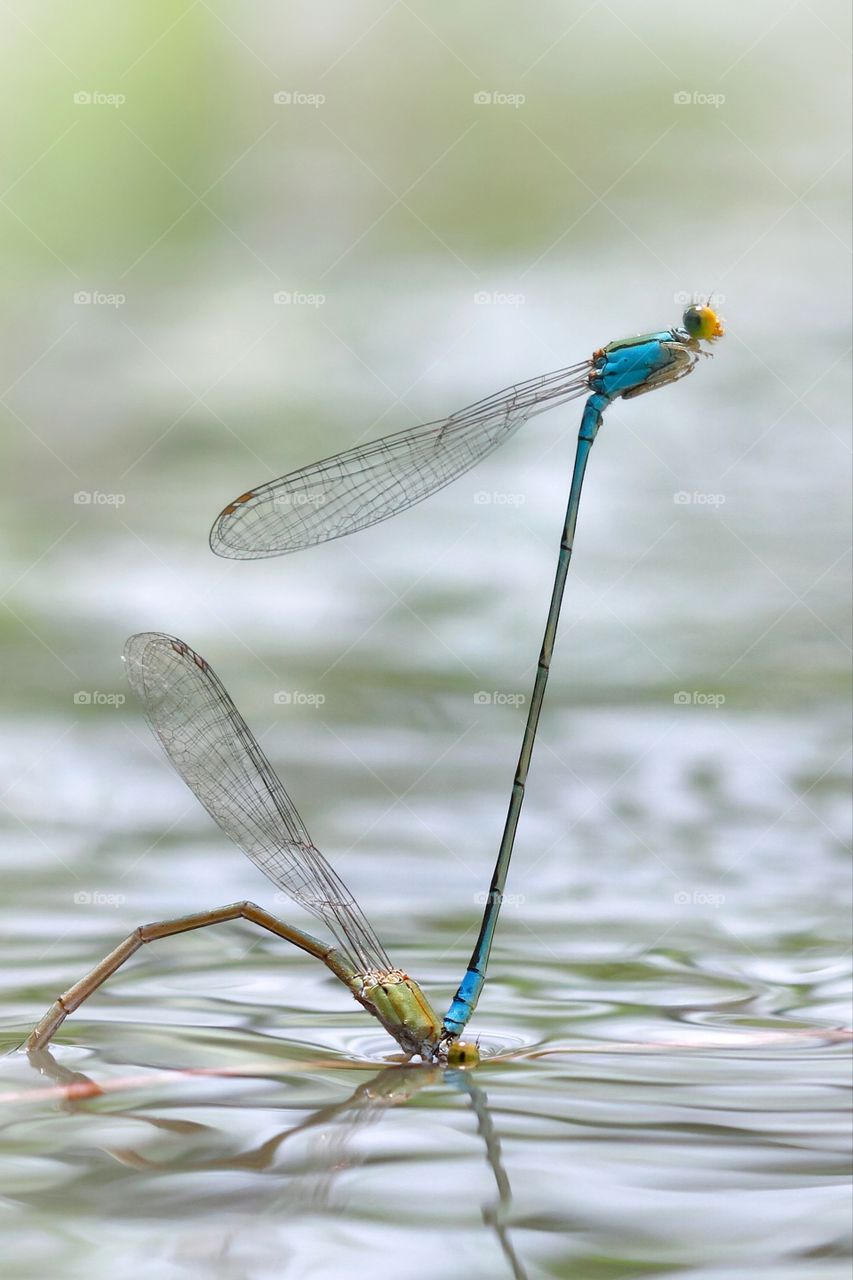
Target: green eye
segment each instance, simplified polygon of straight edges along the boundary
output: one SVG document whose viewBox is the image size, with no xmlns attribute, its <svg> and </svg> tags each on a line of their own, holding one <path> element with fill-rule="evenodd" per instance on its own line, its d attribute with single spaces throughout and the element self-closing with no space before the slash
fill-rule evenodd
<svg viewBox="0 0 853 1280">
<path fill-rule="evenodd" d="M 448 1046 L 447 1061 L 449 1066 L 476 1066 L 480 1060 L 480 1055 L 476 1044 L 469 1042 L 461 1042 L 457 1041 Z"/>
<path fill-rule="evenodd" d="M 698 332 L 702 326 L 702 318 L 699 310 L 695 307 L 690 307 L 684 312 L 683 319 L 683 323 L 686 330 L 690 333 Z"/>
<path fill-rule="evenodd" d="M 683 315 L 683 324 L 685 329 L 691 337 L 708 341 L 724 336 L 725 331 L 723 323 L 712 308 L 708 304 L 700 305 L 694 304 L 686 309 Z"/>
</svg>

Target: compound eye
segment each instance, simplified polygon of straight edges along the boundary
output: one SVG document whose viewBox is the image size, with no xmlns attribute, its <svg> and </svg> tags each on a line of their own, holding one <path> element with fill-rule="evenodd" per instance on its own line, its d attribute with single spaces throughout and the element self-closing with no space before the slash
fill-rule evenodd
<svg viewBox="0 0 853 1280">
<path fill-rule="evenodd" d="M 702 320 L 701 309 L 696 306 L 691 306 L 684 311 L 683 318 L 684 328 L 692 335 L 697 335 L 702 328 Z"/>
<path fill-rule="evenodd" d="M 480 1058 L 478 1047 L 475 1043 L 457 1041 L 448 1046 L 447 1061 L 449 1066 L 464 1067 L 472 1067 L 478 1065 Z"/>
<path fill-rule="evenodd" d="M 683 315 L 683 324 L 685 329 L 691 337 L 709 341 L 724 336 L 725 331 L 723 323 L 716 313 L 708 304 L 703 305 L 693 305 L 687 308 Z"/>
</svg>

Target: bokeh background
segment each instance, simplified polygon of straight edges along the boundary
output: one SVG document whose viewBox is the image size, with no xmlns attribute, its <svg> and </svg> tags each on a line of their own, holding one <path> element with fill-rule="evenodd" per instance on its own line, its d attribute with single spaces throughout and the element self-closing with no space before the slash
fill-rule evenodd
<svg viewBox="0 0 853 1280">
<path fill-rule="evenodd" d="M 7 122 L 0 201 L 2 407 L 2 946 L 6 1044 L 11 1048 L 54 996 L 138 923 L 248 896 L 305 923 L 225 841 L 162 761 L 124 684 L 119 654 L 129 633 L 149 628 L 179 634 L 211 660 L 276 764 L 316 841 L 352 885 L 390 950 L 444 1004 L 466 964 L 501 828 L 553 572 L 580 408 L 537 418 L 484 465 L 396 522 L 292 558 L 243 565 L 213 558 L 207 528 L 224 503 L 250 486 L 362 440 L 442 415 L 510 383 L 568 364 L 615 337 L 676 324 L 687 299 L 714 293 L 728 336 L 687 383 L 611 409 L 592 457 L 560 635 L 492 972 L 475 1027 L 498 1048 L 661 1041 L 760 1031 L 781 1036 L 849 1023 L 849 611 L 850 521 L 849 9 L 841 3 L 591 4 L 260 3 L 34 4 L 4 4 L 1 92 Z M 736 1274 L 835 1275 L 838 1225 L 823 1197 L 839 1170 L 816 1157 L 835 1060 L 780 1050 L 770 1063 L 813 1182 L 768 1139 L 751 1198 L 730 1150 L 710 1153 L 691 1214 L 663 1188 L 693 1166 L 694 1146 L 662 1158 L 654 1125 L 694 1134 L 693 1119 L 645 1112 L 648 1082 L 600 1060 L 585 1125 L 603 1124 L 578 1186 L 565 1106 L 593 1085 L 558 1072 L 495 1085 L 524 1194 L 524 1265 L 543 1275 Z M 389 1046 L 320 972 L 239 926 L 159 945 L 64 1028 L 73 1063 L 108 1070 L 270 1052 L 382 1057 Z M 187 1176 L 168 1202 L 146 1181 L 114 1183 L 99 1133 L 73 1132 L 49 1169 L 29 1163 L 57 1138 L 34 1124 L 12 1135 L 10 1195 L 27 1167 L 27 1207 L 14 1236 L 21 1267 L 74 1275 L 154 1257 L 163 1276 L 210 1264 L 224 1208 Z M 445 1275 L 502 1275 L 510 1256 L 457 1189 L 471 1173 L 461 1150 L 446 1171 L 447 1203 L 416 1155 L 427 1111 L 409 1114 L 374 1157 L 373 1198 L 296 1222 L 280 1202 L 262 1240 L 228 1239 L 243 1274 L 276 1274 L 286 1225 L 294 1276 L 392 1275 L 403 1252 L 448 1232 Z M 745 1145 L 769 1131 L 749 1040 L 692 1083 L 699 1110 L 720 1106 L 714 1087 L 743 1090 Z M 430 1138 L 433 1157 L 458 1141 L 455 1105 L 438 1088 L 444 1127 Z M 228 1203 L 247 1214 L 265 1189 L 231 1174 Z M 412 1204 L 392 1225 L 375 1201 L 397 1196 L 403 1167 Z M 644 1160 L 605 1133 L 609 1123 L 645 1132 Z M 300 1107 L 335 1091 L 319 1070 Z M 262 1135 L 270 1114 L 245 1108 L 242 1123 Z M 657 1057 L 655 1080 L 690 1069 Z M 228 1108 L 205 1119 L 221 1137 Z M 410 1209 L 431 1186 L 431 1212 Z"/>
</svg>

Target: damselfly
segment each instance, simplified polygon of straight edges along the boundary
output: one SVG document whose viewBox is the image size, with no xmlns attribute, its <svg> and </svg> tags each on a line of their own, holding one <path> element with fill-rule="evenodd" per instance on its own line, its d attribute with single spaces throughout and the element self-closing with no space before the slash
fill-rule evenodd
<svg viewBox="0 0 853 1280">
<path fill-rule="evenodd" d="M 58 998 L 30 1034 L 25 1047 L 31 1051 L 41 1049 L 69 1015 L 146 942 L 240 918 L 262 927 L 322 961 L 360 1003 L 379 1020 L 407 1054 L 463 1064 L 477 1059 L 474 1046 L 442 1044 L 442 1024 L 418 984 L 392 963 L 353 896 L 313 842 L 290 797 L 221 682 L 205 660 L 180 639 L 157 633 L 142 633 L 129 638 L 123 655 L 130 684 L 141 700 L 151 727 L 174 767 L 220 827 L 278 887 L 326 925 L 335 940 L 334 946 L 286 924 L 252 902 L 243 901 L 176 919 L 140 926 L 83 978 Z"/>
<path fill-rule="evenodd" d="M 476 1048 L 458 1042 L 482 990 L 502 898 L 554 644 L 588 454 L 608 405 L 618 397 L 631 398 L 690 374 L 701 352 L 698 342 L 723 336 L 722 324 L 708 305 L 686 310 L 684 327 L 609 344 L 580 364 L 511 388 L 437 423 L 428 424 L 349 451 L 244 494 L 221 513 L 210 536 L 218 553 L 253 559 L 293 550 L 367 527 L 415 504 L 477 463 L 532 416 L 591 391 L 583 413 L 554 587 L 506 823 L 479 934 L 465 975 L 443 1021 L 439 1021 L 419 985 L 392 964 L 349 891 L 311 841 L 295 807 L 227 693 L 206 662 L 180 640 L 150 632 L 130 638 L 125 650 L 128 675 L 171 762 L 215 819 L 274 883 L 325 923 L 337 941 L 334 948 L 281 921 L 253 903 L 244 902 L 138 928 L 105 959 L 54 1003 L 27 1039 L 28 1049 L 42 1048 L 66 1018 L 145 942 L 240 917 L 255 923 L 319 959 L 383 1025 L 407 1053 L 433 1060 L 476 1062 Z"/>
<path fill-rule="evenodd" d="M 532 417 L 588 393 L 582 417 L 554 585 L 506 821 L 480 930 L 465 976 L 443 1022 L 444 1043 L 459 1036 L 473 1012 L 481 992 L 504 889 L 553 650 L 588 456 L 607 407 L 618 398 L 630 399 L 691 374 L 700 355 L 710 355 L 699 346 L 724 335 L 723 325 L 708 301 L 687 307 L 682 327 L 613 342 L 594 353 L 590 359 L 499 392 L 441 420 L 421 425 L 346 451 L 246 492 L 225 507 L 211 528 L 210 545 L 219 556 L 250 560 L 290 552 L 361 530 L 409 508 L 463 474 L 500 445 Z"/>
</svg>

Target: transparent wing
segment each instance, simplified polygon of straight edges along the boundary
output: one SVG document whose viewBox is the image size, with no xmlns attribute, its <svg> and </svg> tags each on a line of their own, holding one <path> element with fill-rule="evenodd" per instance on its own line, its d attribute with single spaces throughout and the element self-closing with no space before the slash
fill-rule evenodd
<svg viewBox="0 0 853 1280">
<path fill-rule="evenodd" d="M 181 640 L 159 633 L 140 633 L 129 638 L 123 651 L 129 682 L 145 708 L 149 722 L 176 770 L 222 829 L 276 885 L 327 925 L 346 961 L 359 973 L 393 966 L 349 890 L 314 845 L 292 801 L 222 684 L 204 659 Z"/>
<path fill-rule="evenodd" d="M 209 545 L 218 555 L 238 559 L 262 558 L 290 552 L 346 535 L 384 520 L 411 507 L 467 471 L 497 447 L 531 417 L 588 391 L 589 360 L 511 387 L 437 422 L 424 424 L 348 450 L 250 490 L 228 504 L 213 523 Z"/>
</svg>

